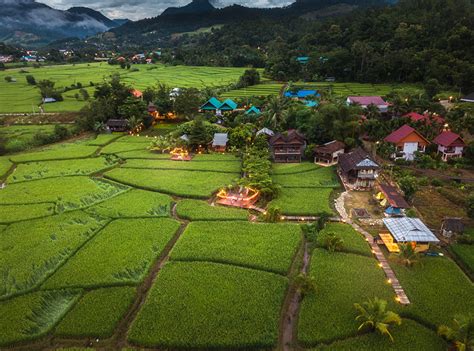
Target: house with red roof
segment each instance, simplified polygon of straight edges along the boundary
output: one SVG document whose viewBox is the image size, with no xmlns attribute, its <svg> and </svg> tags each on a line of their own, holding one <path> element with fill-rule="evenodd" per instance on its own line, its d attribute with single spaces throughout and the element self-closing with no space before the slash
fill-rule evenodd
<svg viewBox="0 0 474 351">
<path fill-rule="evenodd" d="M 416 130 L 412 127 L 406 124 L 394 131 L 383 140 L 394 145 L 396 149 L 394 154 L 392 154 L 392 159 L 404 159 L 409 161 L 413 160 L 415 156 L 415 152 L 425 152 L 426 147 L 430 142 L 424 137 Z"/>
<path fill-rule="evenodd" d="M 431 113 L 425 112 L 424 114 L 420 114 L 416 112 L 411 112 L 407 114 L 402 116 L 402 117 L 406 117 L 413 121 L 414 122 L 421 122 L 426 124 L 429 125 L 433 122 L 435 122 L 441 125 L 445 124 L 445 119 L 441 116 L 435 113 L 429 114 Z"/>
<path fill-rule="evenodd" d="M 384 101 L 382 97 L 378 96 L 349 96 L 347 99 L 347 104 L 351 105 L 355 105 L 356 104 L 361 106 L 362 108 L 366 109 L 369 105 L 373 105 L 377 106 L 380 112 L 384 113 L 388 112 L 388 108 L 389 104 L 385 101 Z"/>
<path fill-rule="evenodd" d="M 463 152 L 466 145 L 462 138 L 457 134 L 451 131 L 444 131 L 435 138 L 433 142 L 438 146 L 438 151 L 442 156 L 442 161 L 447 161 L 452 158 L 462 157 Z"/>
</svg>

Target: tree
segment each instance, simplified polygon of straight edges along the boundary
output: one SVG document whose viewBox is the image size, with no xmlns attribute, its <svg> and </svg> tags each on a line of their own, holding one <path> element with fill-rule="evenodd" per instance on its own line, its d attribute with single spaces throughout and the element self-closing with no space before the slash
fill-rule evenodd
<svg viewBox="0 0 474 351">
<path fill-rule="evenodd" d="M 438 94 L 441 88 L 439 83 L 437 79 L 432 78 L 427 81 L 424 86 L 426 93 L 428 96 L 428 97 L 432 98 L 437 94 Z"/>
<path fill-rule="evenodd" d="M 198 89 L 192 88 L 183 89 L 179 95 L 175 97 L 174 104 L 174 110 L 178 115 L 183 116 L 190 119 L 197 113 L 199 108 L 201 99 L 200 98 L 200 93 Z"/>
<path fill-rule="evenodd" d="M 474 350 L 474 316 L 458 316 L 454 318 L 451 326 L 441 325 L 438 329 L 438 334 L 454 344 L 456 350 L 461 351 L 470 351 Z"/>
<path fill-rule="evenodd" d="M 123 102 L 118 108 L 118 112 L 121 117 L 128 119 L 134 118 L 141 123 L 145 117 L 147 117 L 146 106 L 145 102 L 139 99 L 132 97 L 127 97 Z"/>
<path fill-rule="evenodd" d="M 268 100 L 268 102 L 265 108 L 264 119 L 265 117 L 265 125 L 269 126 L 275 130 L 279 130 L 284 129 L 284 124 L 286 120 L 285 115 L 286 108 L 288 107 L 288 100 L 279 96 L 271 96 Z"/>
<path fill-rule="evenodd" d="M 394 340 L 389 330 L 389 329 L 392 324 L 397 325 L 401 325 L 402 321 L 400 316 L 394 312 L 386 310 L 387 305 L 387 301 L 377 298 L 369 299 L 361 304 L 355 302 L 354 306 L 358 313 L 356 320 L 362 322 L 358 328 L 359 331 L 367 330 L 371 332 L 377 332 L 383 335 L 387 335 L 393 343 Z"/>
<path fill-rule="evenodd" d="M 338 236 L 335 233 L 331 232 L 325 235 L 324 240 L 324 247 L 330 252 L 340 251 L 343 247 L 344 243 L 343 239 Z"/>
<path fill-rule="evenodd" d="M 405 196 L 408 201 L 412 201 L 414 196 L 418 190 L 419 188 L 418 182 L 417 178 L 407 175 L 402 177 L 398 180 L 398 183 Z"/>
<path fill-rule="evenodd" d="M 204 124 L 204 119 L 199 115 L 194 121 L 191 129 L 188 136 L 189 138 L 189 143 L 191 147 L 195 149 L 201 146 L 206 146 L 210 142 L 211 138 Z"/>
<path fill-rule="evenodd" d="M 30 75 L 26 75 L 26 77 L 25 77 L 28 84 L 31 85 L 36 85 L 36 81 L 34 77 L 35 76 Z"/>
<path fill-rule="evenodd" d="M 237 88 L 242 88 L 247 87 L 252 85 L 256 85 L 260 83 L 260 76 L 259 72 L 255 69 L 250 69 L 245 71 L 243 75 L 239 78 L 239 82 L 237 84 Z"/>
<path fill-rule="evenodd" d="M 82 87 L 79 91 L 80 95 L 81 94 L 84 101 L 88 100 L 90 98 L 89 94 L 87 90 L 83 88 Z"/>
<path fill-rule="evenodd" d="M 398 261 L 407 267 L 411 267 L 419 261 L 419 255 L 415 250 L 415 248 L 410 244 L 412 243 L 407 243 L 403 244 L 398 244 L 400 251 L 398 254 Z"/>
</svg>

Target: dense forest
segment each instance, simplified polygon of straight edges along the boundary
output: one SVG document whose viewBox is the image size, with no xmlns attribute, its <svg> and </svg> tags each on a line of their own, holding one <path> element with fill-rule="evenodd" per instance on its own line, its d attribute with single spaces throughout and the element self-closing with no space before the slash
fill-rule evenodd
<svg viewBox="0 0 474 351">
<path fill-rule="evenodd" d="M 174 64 L 265 67 L 268 77 L 279 80 L 315 80 L 330 76 L 340 80 L 367 82 L 424 82 L 435 78 L 440 84 L 459 88 L 466 92 L 474 90 L 474 6 L 471 0 L 401 0 L 397 5 L 360 9 L 347 15 L 317 21 L 299 17 L 246 21 L 223 26 L 198 35 L 184 35 L 174 39 L 172 53 L 164 56 L 164 60 Z M 309 56 L 309 62 L 303 65 L 295 59 L 299 56 Z"/>
</svg>

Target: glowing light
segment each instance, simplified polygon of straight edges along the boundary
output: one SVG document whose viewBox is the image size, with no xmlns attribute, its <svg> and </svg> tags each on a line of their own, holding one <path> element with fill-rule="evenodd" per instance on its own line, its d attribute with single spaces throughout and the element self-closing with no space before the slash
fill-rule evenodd
<svg viewBox="0 0 474 351">
<path fill-rule="evenodd" d="M 378 265 L 381 269 L 382 268 L 382 264 L 380 263 L 378 263 Z"/>
<path fill-rule="evenodd" d="M 390 278 L 388 279 L 387 280 L 388 285 L 389 284 L 393 283 L 392 282 Z"/>
</svg>

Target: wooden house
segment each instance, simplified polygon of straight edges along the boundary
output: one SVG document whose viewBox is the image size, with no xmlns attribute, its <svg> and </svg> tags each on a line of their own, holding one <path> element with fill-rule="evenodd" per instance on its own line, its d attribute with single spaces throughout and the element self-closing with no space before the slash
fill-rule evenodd
<svg viewBox="0 0 474 351">
<path fill-rule="evenodd" d="M 373 187 L 377 178 L 380 167 L 370 156 L 367 152 L 360 148 L 358 148 L 349 153 L 340 154 L 338 162 L 339 173 L 344 183 L 348 186 L 357 189 L 369 189 Z"/>
<path fill-rule="evenodd" d="M 334 140 L 332 141 L 316 147 L 314 151 L 315 152 L 314 163 L 324 163 L 331 164 L 337 162 L 340 155 L 344 153 L 345 145 L 343 142 Z"/>
<path fill-rule="evenodd" d="M 419 218 L 400 217 L 396 218 L 384 218 L 383 221 L 387 231 L 383 231 L 378 235 L 390 252 L 399 252 L 399 244 L 410 244 L 418 252 L 423 252 L 429 250 L 430 244 L 436 244 L 440 241 L 425 224 Z"/>
<path fill-rule="evenodd" d="M 429 114 L 431 113 L 426 112 L 422 114 L 415 112 L 411 112 L 402 116 L 403 117 L 408 118 L 413 122 L 420 122 L 427 125 L 431 125 L 433 122 L 439 125 L 444 125 L 445 123 L 445 119 L 439 115 L 435 113 Z"/>
<path fill-rule="evenodd" d="M 444 217 L 441 227 L 441 233 L 444 237 L 449 238 L 453 236 L 454 235 L 460 235 L 464 233 L 464 224 L 462 220 L 462 218 L 446 217 L 445 219 Z"/>
<path fill-rule="evenodd" d="M 443 161 L 447 161 L 452 158 L 457 158 L 462 157 L 464 149 L 466 145 L 462 138 L 457 134 L 451 131 L 444 131 L 436 137 L 433 142 L 438 146 L 438 153 L 441 154 Z"/>
<path fill-rule="evenodd" d="M 295 130 L 289 130 L 288 132 L 275 134 L 269 141 L 271 151 L 274 162 L 281 163 L 297 163 L 301 162 L 306 146 L 306 139 L 302 134 Z"/>
<path fill-rule="evenodd" d="M 381 113 L 387 113 L 388 111 L 389 104 L 385 101 L 384 101 L 382 97 L 378 96 L 348 96 L 347 100 L 347 104 L 350 105 L 360 105 L 365 110 L 368 106 L 373 105 L 377 107 Z"/>
<path fill-rule="evenodd" d="M 124 132 L 128 130 L 129 129 L 128 122 L 127 120 L 123 119 L 108 119 L 106 123 L 107 128 L 112 132 Z"/>
<path fill-rule="evenodd" d="M 400 193 L 395 187 L 388 184 L 379 184 L 380 192 L 376 196 L 381 206 L 385 208 L 384 212 L 386 216 L 392 217 L 403 216 L 404 214 L 404 210 L 411 207 Z"/>
<path fill-rule="evenodd" d="M 424 153 L 427 145 L 429 144 L 429 141 L 420 134 L 420 133 L 410 126 L 406 124 L 401 127 L 393 132 L 384 139 L 384 141 L 393 144 L 395 147 L 395 152 L 390 156 L 394 159 L 404 159 L 409 161 L 414 160 L 415 152 L 419 152 Z"/>
<path fill-rule="evenodd" d="M 227 148 L 228 137 L 228 133 L 215 133 L 214 136 L 211 146 L 213 151 L 218 152 L 225 152 Z"/>
</svg>

